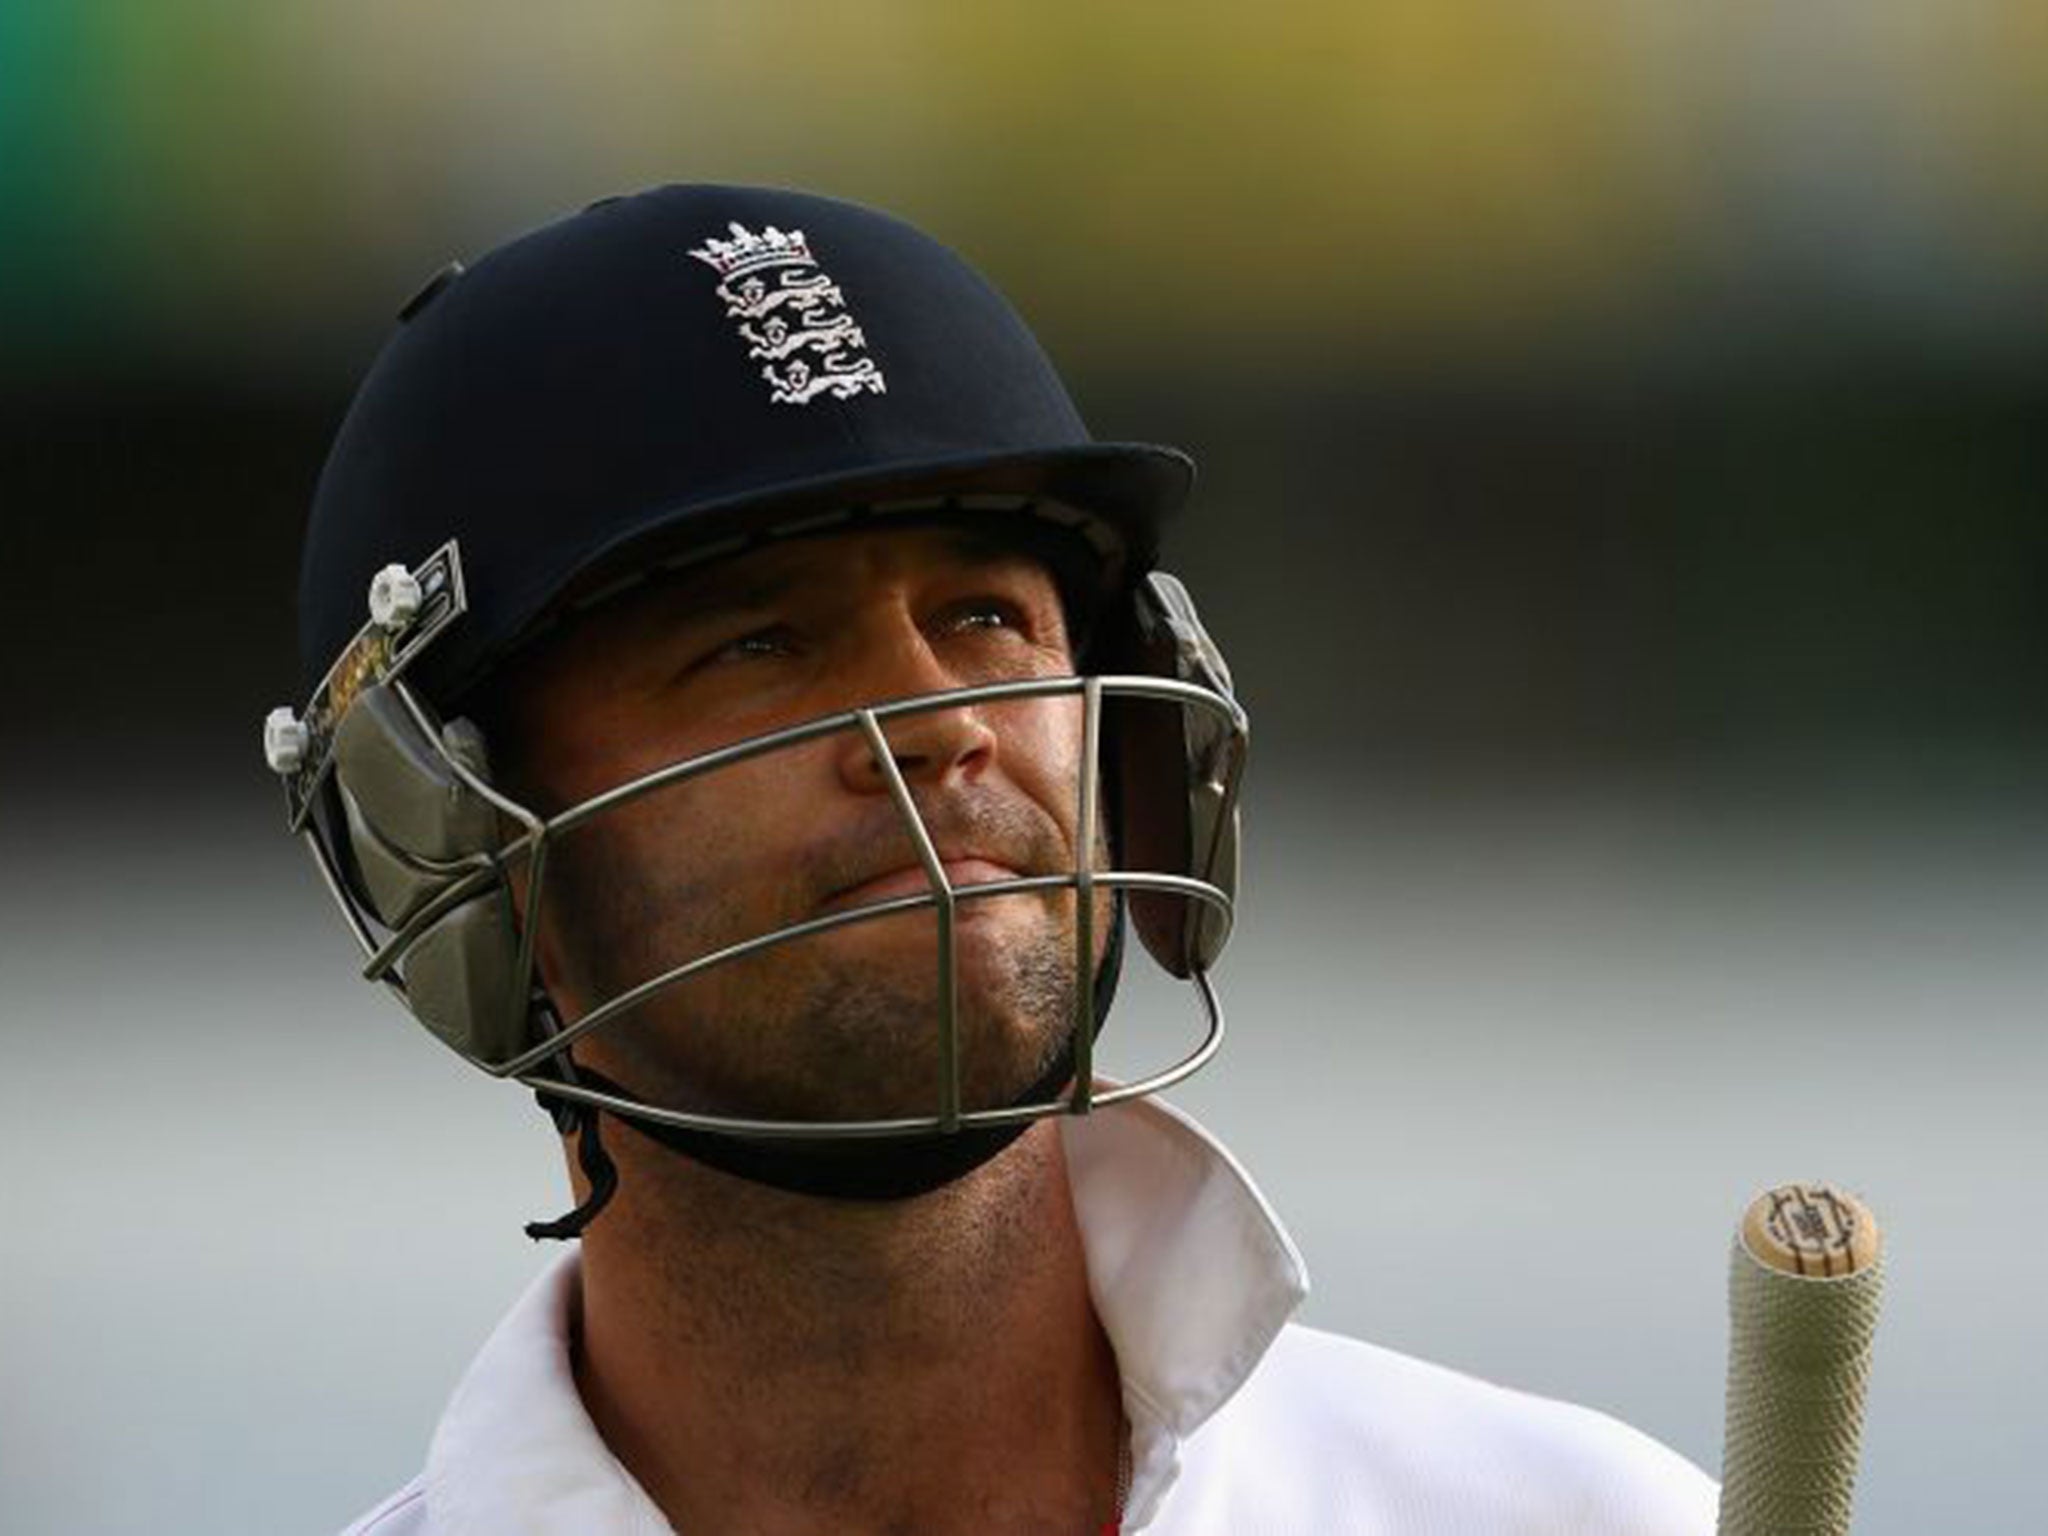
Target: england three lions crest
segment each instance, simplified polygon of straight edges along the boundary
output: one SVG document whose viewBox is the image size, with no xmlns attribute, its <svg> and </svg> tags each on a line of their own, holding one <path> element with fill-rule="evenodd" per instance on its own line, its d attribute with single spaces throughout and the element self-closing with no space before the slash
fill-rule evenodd
<svg viewBox="0 0 2048 1536">
<path fill-rule="evenodd" d="M 772 401 L 801 406 L 825 394 L 844 400 L 865 392 L 886 393 L 885 377 L 866 351 L 865 335 L 848 310 L 842 291 L 811 255 L 802 230 L 782 231 L 771 225 L 757 235 L 736 222 L 729 224 L 730 238 L 711 237 L 688 253 L 720 274 L 716 290 L 751 358 L 761 362 L 760 375 L 770 385 Z"/>
</svg>

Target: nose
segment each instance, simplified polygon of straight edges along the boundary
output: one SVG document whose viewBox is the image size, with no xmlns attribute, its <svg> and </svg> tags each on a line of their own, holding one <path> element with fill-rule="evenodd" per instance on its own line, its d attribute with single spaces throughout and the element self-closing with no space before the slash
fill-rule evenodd
<svg viewBox="0 0 2048 1536">
<path fill-rule="evenodd" d="M 975 781 L 994 764 L 997 735 L 975 706 L 968 705 L 922 710 L 881 720 L 880 727 L 896 768 L 909 784 L 945 788 Z M 920 644 L 914 662 L 907 659 L 890 669 L 890 677 L 873 679 L 879 686 L 862 690 L 868 698 L 902 698 L 961 686 Z M 880 757 L 863 732 L 849 731 L 838 737 L 838 771 L 845 788 L 860 794 L 888 794 L 888 776 Z"/>
</svg>

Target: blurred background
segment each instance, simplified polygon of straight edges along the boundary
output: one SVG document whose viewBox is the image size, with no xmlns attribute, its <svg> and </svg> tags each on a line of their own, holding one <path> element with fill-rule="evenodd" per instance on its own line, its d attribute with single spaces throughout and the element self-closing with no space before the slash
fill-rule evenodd
<svg viewBox="0 0 2048 1536">
<path fill-rule="evenodd" d="M 16 0 L 0 9 L 0 666 L 0 1158 L 12 1172 L 0 1246 L 0 1524 L 11 1534 L 331 1531 L 416 1470 L 442 1398 L 541 1260 L 517 1226 L 562 1204 L 558 1155 L 525 1097 L 473 1076 L 363 984 L 259 759 L 258 721 L 292 692 L 295 548 L 326 443 L 400 304 L 435 269 L 607 194 L 674 179 L 790 183 L 887 206 L 965 252 L 1034 322 L 1097 432 L 1189 447 L 1205 481 L 1171 548 L 1232 659 L 1256 726 L 1245 917 L 1222 977 L 1234 1032 L 1222 1061 L 1180 1097 L 1226 1135 L 1294 1227 L 1318 1281 L 1308 1320 L 1616 1414 L 1718 1467 L 1726 1234 L 1755 1187 L 1822 1176 L 1864 1191 L 1891 1226 L 1895 1264 L 1871 1407 L 1858 1530 L 2034 1529 L 2048 1336 L 2036 1310 L 2048 970 L 2048 435 L 2048 10 L 2024 0 L 1242 4 L 611 2 L 572 9 L 374 0 Z M 1134 1040 L 1177 1003 L 1140 990 L 1119 1027 Z"/>
</svg>

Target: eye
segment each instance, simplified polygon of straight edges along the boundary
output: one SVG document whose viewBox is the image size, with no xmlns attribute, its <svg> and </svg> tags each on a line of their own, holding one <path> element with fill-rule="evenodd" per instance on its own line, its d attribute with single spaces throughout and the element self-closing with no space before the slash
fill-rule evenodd
<svg viewBox="0 0 2048 1536">
<path fill-rule="evenodd" d="M 940 623 L 942 628 L 953 631 L 972 630 L 1023 630 L 1028 627 L 1023 613 L 1016 603 L 990 596 L 969 599 L 952 605 L 942 613 Z"/>
<path fill-rule="evenodd" d="M 704 664 L 758 660 L 793 654 L 797 648 L 798 640 L 794 630 L 787 625 L 774 625 L 740 635 L 714 648 L 703 659 Z"/>
</svg>

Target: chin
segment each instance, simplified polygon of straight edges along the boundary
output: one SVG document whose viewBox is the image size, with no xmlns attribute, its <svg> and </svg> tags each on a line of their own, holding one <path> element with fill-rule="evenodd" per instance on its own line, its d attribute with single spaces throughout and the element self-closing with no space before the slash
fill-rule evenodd
<svg viewBox="0 0 2048 1536">
<path fill-rule="evenodd" d="M 938 961 L 936 915 L 928 910 L 897 914 L 838 929 L 716 969 L 661 999 L 635 1025 L 621 1020 L 623 1053 L 636 1058 L 623 1082 L 659 1086 L 673 1102 L 713 1112 L 805 1120 L 919 1117 L 936 1112 Z M 1070 1035 L 1074 994 L 1073 929 L 1041 905 L 994 899 L 961 904 L 955 930 L 964 1100 L 969 1110 L 1007 1105 L 1034 1082 Z M 858 1104 L 848 1099 L 851 1084 L 862 1084 Z"/>
</svg>

